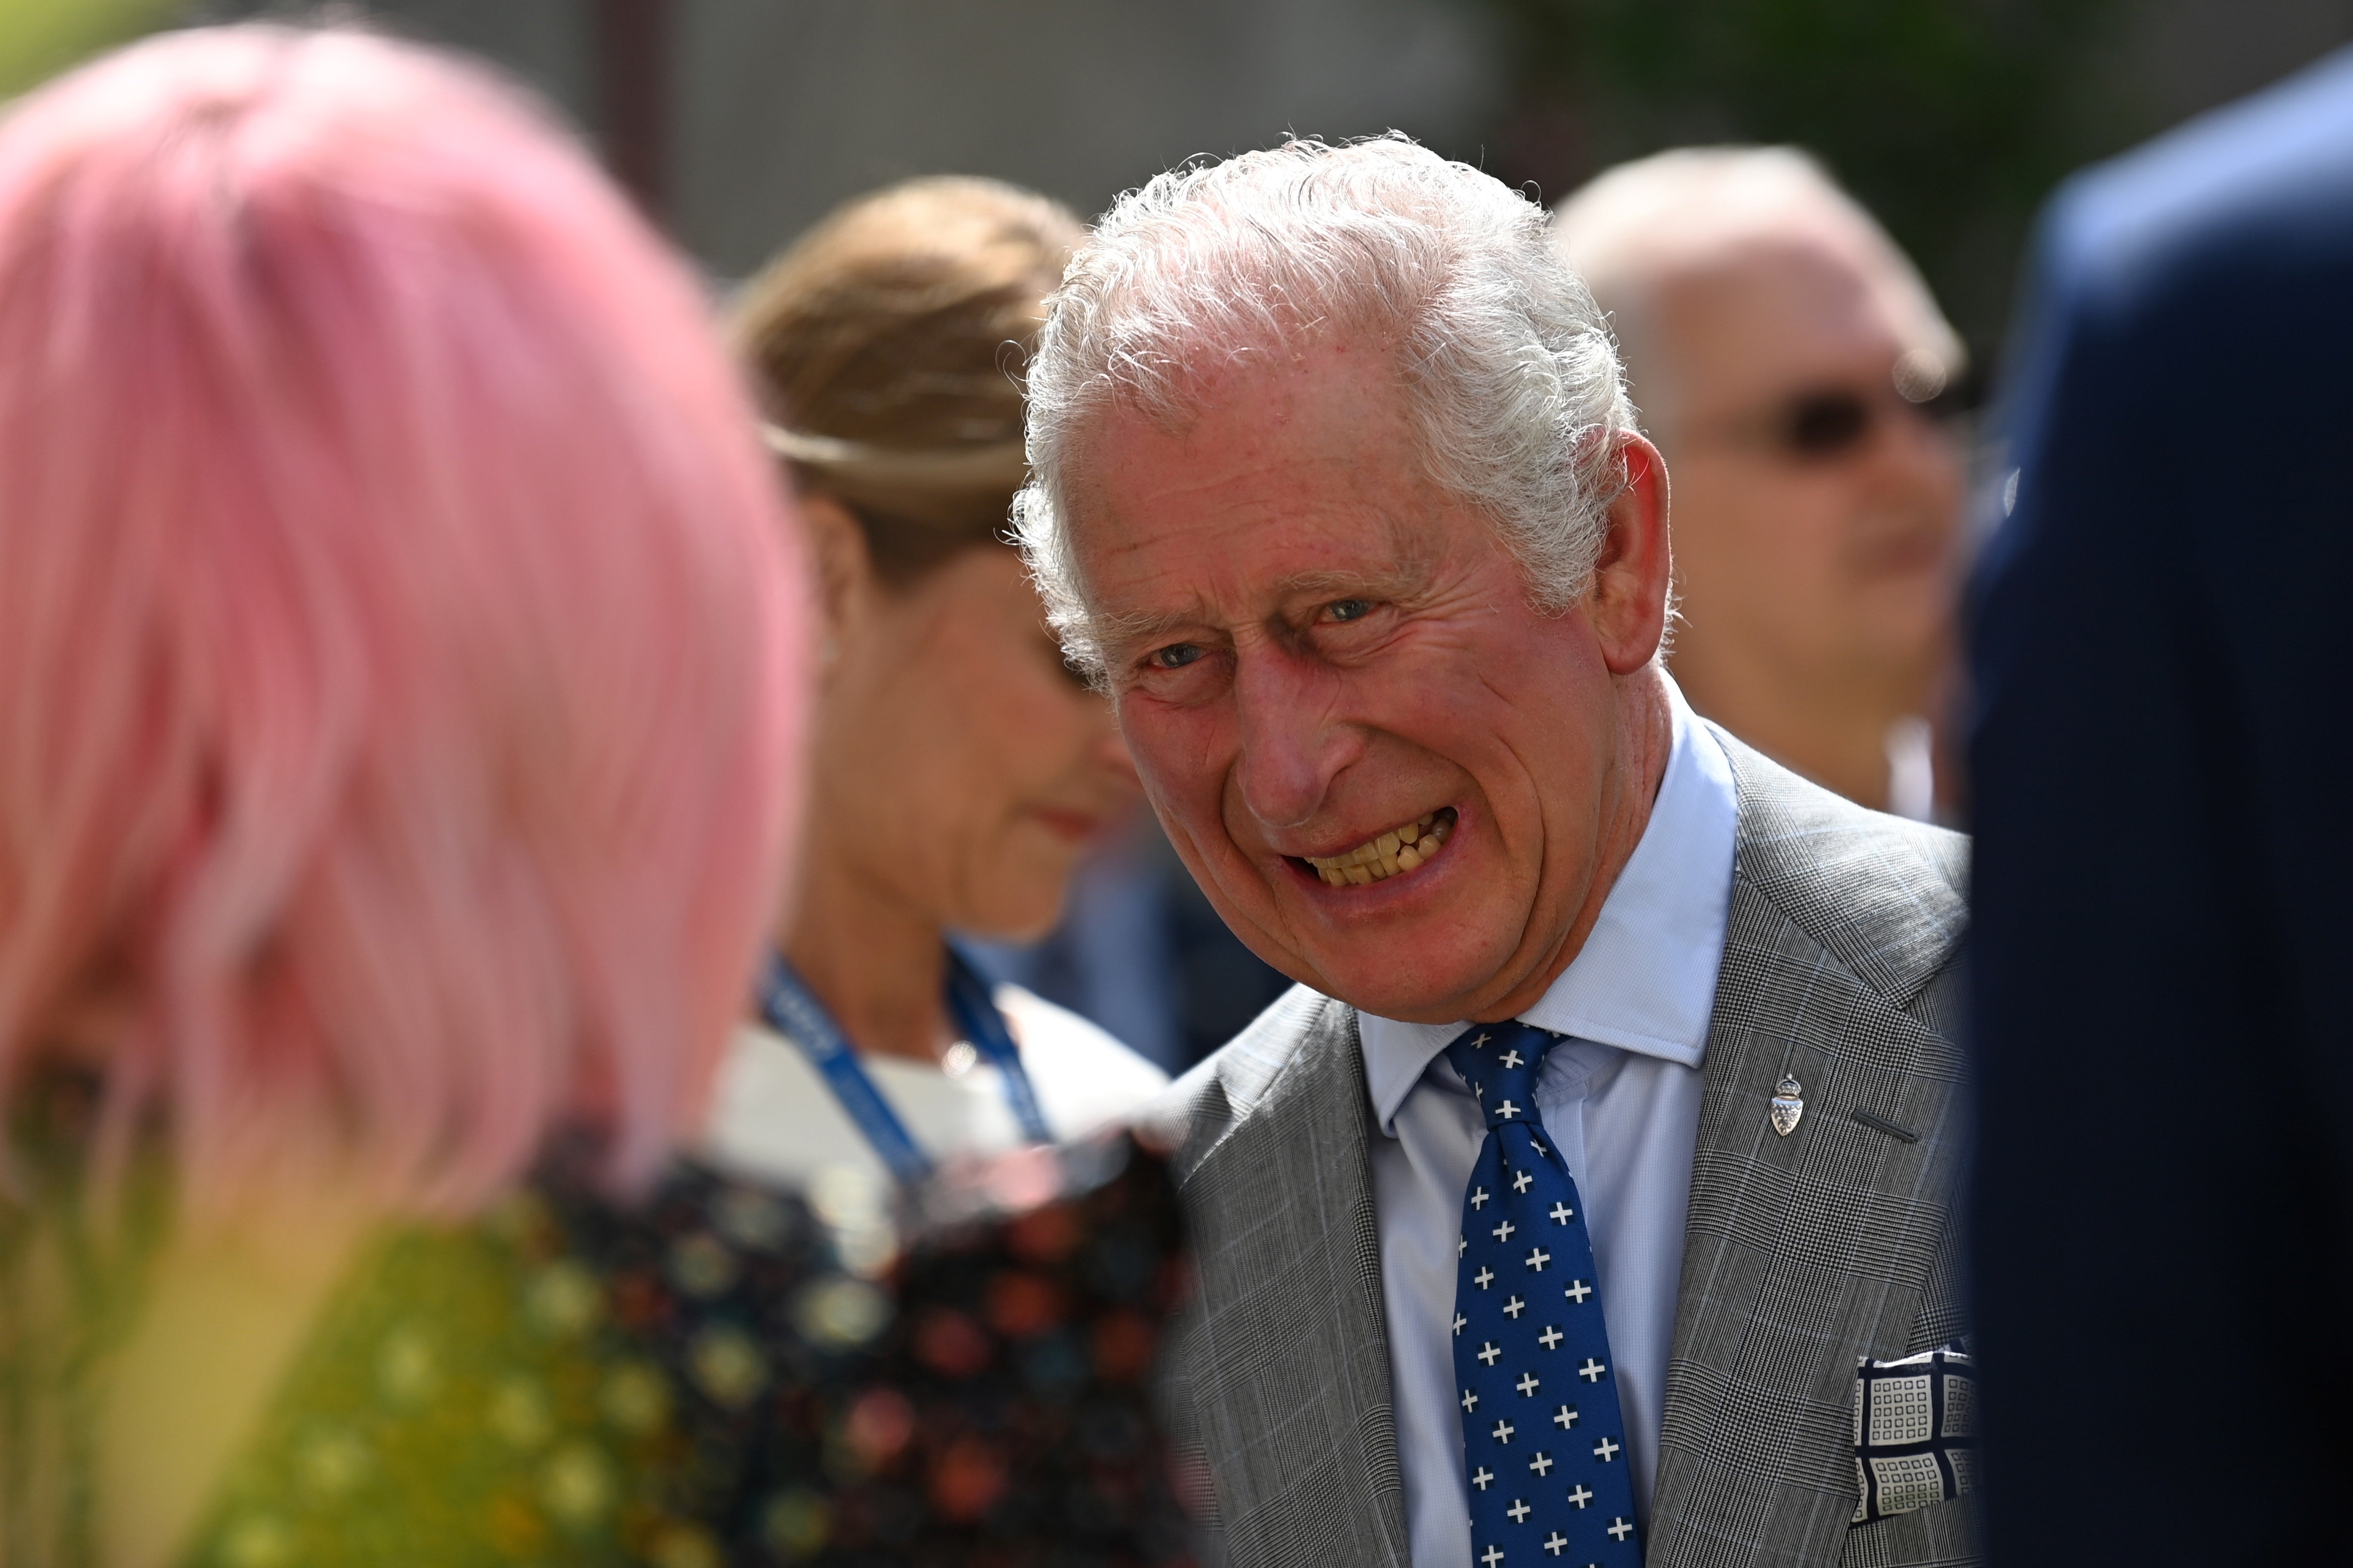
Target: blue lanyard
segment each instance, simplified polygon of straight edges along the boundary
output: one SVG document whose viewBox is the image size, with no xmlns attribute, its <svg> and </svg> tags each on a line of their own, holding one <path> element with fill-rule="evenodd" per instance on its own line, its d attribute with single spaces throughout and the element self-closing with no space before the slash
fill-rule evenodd
<svg viewBox="0 0 2353 1568">
<path fill-rule="evenodd" d="M 761 1011 L 768 1025 L 804 1052 L 871 1147 L 902 1184 L 913 1184 L 930 1175 L 934 1165 L 873 1082 L 839 1024 L 782 954 L 772 951 L 760 979 Z M 980 976 L 951 948 L 945 1001 L 977 1054 L 998 1069 L 1011 1108 L 1029 1143 L 1054 1142 L 1011 1035 Z"/>
<path fill-rule="evenodd" d="M 1055 1142 L 1012 1036 L 987 985 L 958 952 L 950 947 L 945 994 L 953 1014 L 979 1057 L 997 1068 L 1008 1102 L 1027 1142 L 1036 1145 Z"/>
</svg>

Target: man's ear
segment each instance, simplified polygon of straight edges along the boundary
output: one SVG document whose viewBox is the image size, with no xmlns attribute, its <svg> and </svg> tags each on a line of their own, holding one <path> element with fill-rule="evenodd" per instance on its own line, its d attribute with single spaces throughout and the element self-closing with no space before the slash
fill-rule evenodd
<svg viewBox="0 0 2353 1568">
<path fill-rule="evenodd" d="M 1671 572 L 1668 474 L 1659 451 L 1641 436 L 1630 433 L 1620 438 L 1620 458 L 1625 465 L 1626 483 L 1604 516 L 1604 533 L 1585 605 L 1609 670 L 1620 676 L 1645 668 L 1658 652 L 1664 631 Z"/>
<path fill-rule="evenodd" d="M 845 644 L 856 641 L 871 616 L 879 586 L 863 529 L 847 507 L 830 496 L 805 492 L 797 498 L 797 508 L 807 537 L 818 582 L 823 621 L 821 663 L 831 665 Z"/>
</svg>

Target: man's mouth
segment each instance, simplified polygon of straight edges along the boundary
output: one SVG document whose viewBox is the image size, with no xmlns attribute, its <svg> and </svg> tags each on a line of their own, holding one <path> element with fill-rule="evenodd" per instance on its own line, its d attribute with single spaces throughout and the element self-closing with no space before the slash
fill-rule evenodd
<svg viewBox="0 0 2353 1568">
<path fill-rule="evenodd" d="M 1454 831 L 1458 815 L 1453 807 L 1445 807 L 1381 834 L 1338 856 L 1301 858 L 1329 886 L 1365 885 L 1415 870 L 1436 856 Z"/>
</svg>

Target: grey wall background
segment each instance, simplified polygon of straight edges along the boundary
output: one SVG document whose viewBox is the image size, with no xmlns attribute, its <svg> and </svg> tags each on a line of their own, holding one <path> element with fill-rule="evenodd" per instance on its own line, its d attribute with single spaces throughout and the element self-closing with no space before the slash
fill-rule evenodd
<svg viewBox="0 0 2353 1568">
<path fill-rule="evenodd" d="M 679 233 L 722 271 L 742 270 L 840 199 L 891 179 L 938 171 L 997 174 L 1045 190 L 1092 215 L 1122 189 L 1191 155 L 1232 153 L 1296 132 L 1344 137 L 1400 125 L 1449 146 L 1474 133 L 1494 86 L 1475 12 L 1410 0 L 859 0 L 751 5 L 703 0 L 680 6 L 673 187 Z"/>
<path fill-rule="evenodd" d="M 1556 197 L 1609 155 L 1609 102 L 1592 95 L 1586 125 L 1544 148 L 1551 110 L 1528 103 L 1530 18 L 1574 32 L 1620 0 L 367 0 L 347 5 L 389 27 L 485 55 L 537 86 L 638 174 L 660 218 L 716 279 L 739 278 L 843 198 L 912 174 L 989 174 L 1048 192 L 1090 216 L 1123 190 L 1186 158 L 1264 145 L 1291 132 L 1340 138 L 1396 128 Z M 1944 235 L 1903 208 L 1910 184 L 1884 189 L 1897 229 L 1928 246 L 1920 258 L 1985 361 L 1998 343 L 2025 218 L 2052 173 L 2258 87 L 2353 38 L 2353 0 L 1684 0 L 1657 9 L 1681 27 L 1715 21 L 1767 37 L 1776 16 L 1856 28 L 1878 6 L 2010 14 L 2031 37 L 2036 17 L 2090 17 L 2035 92 L 2054 154 L 2049 170 L 1999 178 L 1995 211 Z M 1634 133 L 1674 138 L 1791 133 L 1710 109 L 1704 96 L 1684 116 Z M 300 10 L 275 0 L 183 0 L 186 19 Z"/>
<path fill-rule="evenodd" d="M 1092 216 L 1124 189 L 1193 154 L 1233 153 L 1295 132 L 1339 138 L 1400 127 L 1451 152 L 1474 148 L 1500 92 L 1493 28 L 1476 5 L 1437 0 L 675 0 L 649 8 L 664 16 L 668 59 L 656 63 L 668 109 L 659 195 L 672 232 L 716 274 L 738 277 L 839 201 L 897 177 L 940 172 L 993 174 L 1042 190 Z M 597 44 L 612 7 L 586 0 L 379 0 L 363 9 L 389 27 L 481 53 L 524 77 L 594 132 L 608 127 Z M 272 5 L 211 5 L 191 9 L 210 16 L 272 11 Z"/>
</svg>

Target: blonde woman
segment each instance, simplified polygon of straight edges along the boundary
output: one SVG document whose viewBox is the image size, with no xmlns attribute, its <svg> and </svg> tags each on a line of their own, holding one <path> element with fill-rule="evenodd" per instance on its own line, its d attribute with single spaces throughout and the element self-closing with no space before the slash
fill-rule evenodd
<svg viewBox="0 0 2353 1568">
<path fill-rule="evenodd" d="M 1166 1084 L 1159 1070 L 1083 1020 L 1015 986 L 983 987 L 949 945 L 949 932 L 1021 938 L 1052 927 L 1082 847 L 1134 804 L 1136 784 L 1105 703 L 1064 665 L 1017 552 L 1004 539 L 1009 503 L 1023 477 L 1020 368 L 1081 226 L 1054 202 L 989 180 L 915 180 L 849 203 L 786 251 L 744 288 L 731 330 L 766 409 L 769 444 L 790 472 L 821 582 L 823 624 L 807 850 L 762 995 L 763 1025 L 745 1030 L 726 1067 L 708 1152 L 725 1164 L 802 1178 L 830 1169 L 911 1180 L 943 1158 L 1079 1135 L 1138 1109 Z"/>
</svg>

